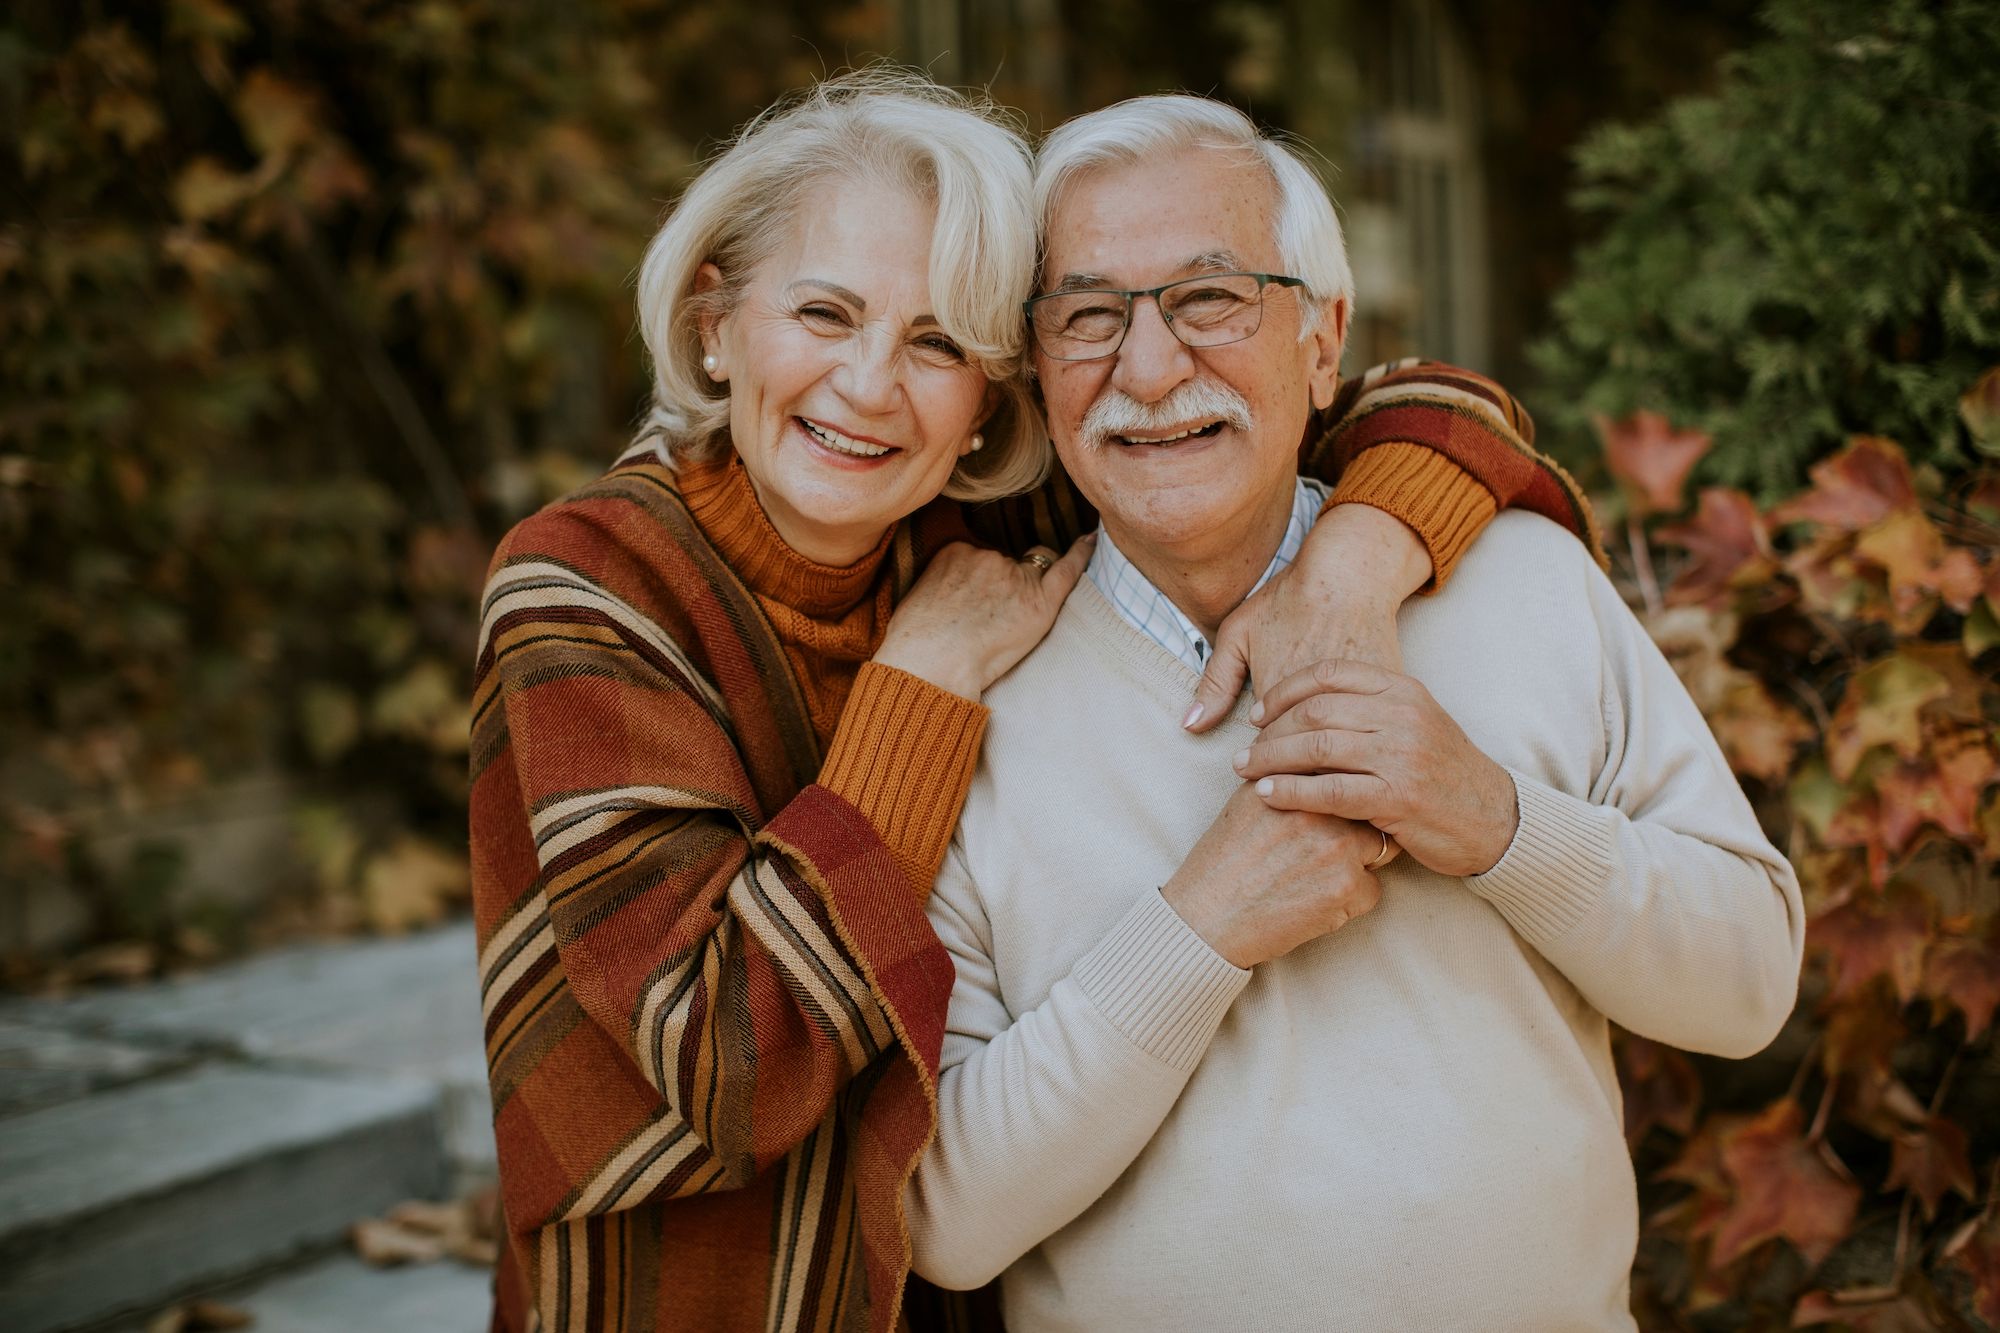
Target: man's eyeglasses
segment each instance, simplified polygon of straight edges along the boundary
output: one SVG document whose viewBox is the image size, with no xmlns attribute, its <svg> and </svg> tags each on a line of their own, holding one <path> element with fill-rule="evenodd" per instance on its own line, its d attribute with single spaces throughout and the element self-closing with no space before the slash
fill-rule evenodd
<svg viewBox="0 0 2000 1333">
<path fill-rule="evenodd" d="M 1305 287 L 1304 281 L 1291 276 L 1248 273 L 1221 273 L 1185 279 L 1142 291 L 1102 290 L 1061 291 L 1033 298 L 1023 304 L 1035 342 L 1045 355 L 1061 361 L 1087 361 L 1111 356 L 1118 351 L 1130 324 L 1135 299 L 1153 297 L 1167 328 L 1184 344 L 1193 348 L 1214 347 L 1248 339 L 1260 328 L 1266 286 Z"/>
</svg>

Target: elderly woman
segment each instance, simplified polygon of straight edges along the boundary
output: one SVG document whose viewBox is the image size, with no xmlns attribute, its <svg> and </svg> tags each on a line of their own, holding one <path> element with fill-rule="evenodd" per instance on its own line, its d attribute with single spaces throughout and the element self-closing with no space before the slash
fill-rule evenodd
<svg viewBox="0 0 2000 1333">
<path fill-rule="evenodd" d="M 758 119 L 691 186 L 650 247 L 639 283 L 639 318 L 656 370 L 656 411 L 637 443 L 602 479 L 518 525 L 497 551 L 484 607 L 475 703 L 471 836 L 485 1021 L 508 1240 L 498 1280 L 497 1329 L 588 1330 L 893 1329 L 902 1313 L 909 1252 L 900 1194 L 933 1126 L 935 1072 L 953 974 L 922 910 L 979 756 L 982 691 L 1039 641 L 1083 566 L 1089 515 L 1060 481 L 974 519 L 1024 560 L 974 545 L 960 505 L 1034 487 L 1050 454 L 1018 370 L 1034 259 L 1027 146 L 992 111 L 905 75 L 837 79 Z M 1394 605 L 1452 557 L 1511 491 L 1530 481 L 1567 495 L 1519 441 L 1478 413 L 1411 414 L 1363 394 L 1307 463 L 1330 472 L 1371 444 L 1334 499 L 1368 501 L 1329 516 L 1243 643 L 1276 642 L 1289 605 L 1309 642 L 1384 641 Z M 1415 562 L 1381 564 L 1383 509 L 1410 523 Z M 1315 598 L 1332 568 L 1352 589 L 1337 606 Z M 1450 391 L 1508 401 L 1472 376 Z"/>
</svg>

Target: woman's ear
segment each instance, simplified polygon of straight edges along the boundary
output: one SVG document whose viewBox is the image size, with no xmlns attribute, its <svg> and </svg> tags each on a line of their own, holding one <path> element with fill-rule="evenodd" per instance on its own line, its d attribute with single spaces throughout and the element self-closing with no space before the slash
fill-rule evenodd
<svg viewBox="0 0 2000 1333">
<path fill-rule="evenodd" d="M 964 458 L 975 449 L 971 439 L 980 432 L 998 410 L 1001 404 L 1003 395 L 999 383 L 989 380 L 985 392 L 980 408 L 972 424 L 972 433 L 959 448 L 959 457 Z"/>
<path fill-rule="evenodd" d="M 714 262 L 702 262 L 694 275 L 693 290 L 698 301 L 697 322 L 704 353 L 704 368 L 715 383 L 727 382 L 728 370 L 722 351 L 721 326 L 724 320 L 720 302 L 714 298 L 722 291 L 724 284 L 722 272 Z"/>
</svg>

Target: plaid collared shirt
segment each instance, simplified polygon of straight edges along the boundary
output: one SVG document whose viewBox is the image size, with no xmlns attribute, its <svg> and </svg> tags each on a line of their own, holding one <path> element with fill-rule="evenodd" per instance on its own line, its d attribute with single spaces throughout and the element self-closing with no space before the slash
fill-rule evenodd
<svg viewBox="0 0 2000 1333">
<path fill-rule="evenodd" d="M 1100 525 L 1096 550 L 1085 574 L 1133 626 L 1166 649 L 1197 674 L 1203 672 L 1212 647 L 1206 637 L 1120 550 Z M 1284 537 L 1269 564 L 1252 589 L 1252 593 L 1294 562 L 1329 493 L 1329 487 L 1315 479 L 1299 477 Z"/>
</svg>

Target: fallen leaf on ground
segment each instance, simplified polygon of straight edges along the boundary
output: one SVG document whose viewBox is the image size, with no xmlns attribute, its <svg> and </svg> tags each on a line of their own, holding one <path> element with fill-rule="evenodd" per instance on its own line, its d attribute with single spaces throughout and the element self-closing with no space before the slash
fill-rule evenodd
<svg viewBox="0 0 2000 1333">
<path fill-rule="evenodd" d="M 217 1333 L 251 1327 L 256 1319 L 248 1312 L 216 1301 L 203 1299 L 179 1304 L 155 1316 L 147 1325 L 147 1333 Z"/>
<path fill-rule="evenodd" d="M 1925 1219 L 1935 1221 L 1938 1202 L 1947 1191 L 1955 1190 L 1968 1200 L 1975 1200 L 1977 1193 L 1965 1130 L 1943 1117 L 1931 1117 L 1918 1129 L 1895 1139 L 1891 1167 L 1884 1189 L 1909 1188 L 1922 1202 Z"/>
<path fill-rule="evenodd" d="M 479 1266 L 492 1266 L 498 1259 L 498 1219 L 497 1192 L 489 1188 L 462 1199 L 441 1202 L 414 1200 L 395 1205 L 383 1218 L 357 1223 L 352 1232 L 354 1247 L 365 1261 L 382 1266 L 433 1262 L 448 1256 Z"/>
<path fill-rule="evenodd" d="M 1675 431 L 1667 418 L 1656 412 L 1642 410 L 1615 421 L 1600 415 L 1594 421 L 1603 443 L 1607 467 L 1625 490 L 1634 514 L 1641 516 L 1678 511 L 1682 506 L 1685 483 L 1696 462 L 1711 448 L 1711 436 L 1701 431 Z"/>
<path fill-rule="evenodd" d="M 1875 524 L 1897 510 L 1916 506 L 1916 495 L 1906 456 L 1898 445 L 1884 438 L 1857 436 L 1845 450 L 1809 468 L 1812 485 L 1809 491 L 1773 509 L 1770 518 L 1778 524 L 1806 521 L 1853 533 Z"/>
<path fill-rule="evenodd" d="M 1739 490 L 1708 488 L 1701 491 L 1695 516 L 1685 522 L 1659 530 L 1658 540 L 1685 548 L 1692 558 L 1676 578 L 1667 596 L 1672 604 L 1715 604 L 1739 584 L 1767 577 L 1772 566 L 1768 526 L 1747 494 Z"/>
<path fill-rule="evenodd" d="M 355 1252 L 368 1264 L 384 1267 L 412 1263 L 431 1263 L 443 1258 L 447 1251 L 442 1238 L 432 1233 L 414 1230 L 384 1219 L 371 1219 L 354 1224 L 350 1233 Z"/>
<path fill-rule="evenodd" d="M 1714 1243 L 1714 1262 L 1725 1266 L 1768 1240 L 1782 1237 L 1792 1243 L 1811 1263 L 1818 1264 L 1850 1230 L 1860 1202 L 1861 1189 L 1833 1169 L 1825 1145 L 1805 1139 L 1803 1109 L 1788 1097 L 1720 1139 L 1721 1163 L 1735 1189 L 1735 1197 L 1718 1223 Z"/>
<path fill-rule="evenodd" d="M 1991 1024 L 1996 1010 L 2000 1010 L 2000 951 L 1990 945 L 1971 939 L 1946 939 L 1933 945 L 1926 963 L 1924 989 L 1934 1002 L 1947 1001 L 1966 1016 L 1965 1042 L 1977 1042 Z"/>
</svg>

